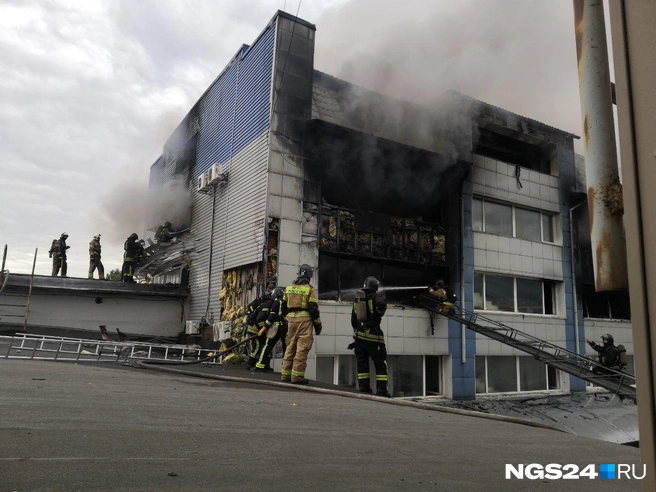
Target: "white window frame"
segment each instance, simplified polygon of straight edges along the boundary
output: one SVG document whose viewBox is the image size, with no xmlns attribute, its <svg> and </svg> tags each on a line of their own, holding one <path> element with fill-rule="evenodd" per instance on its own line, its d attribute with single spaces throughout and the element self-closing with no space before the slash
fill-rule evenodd
<svg viewBox="0 0 656 492">
<path fill-rule="evenodd" d="M 494 200 L 490 200 L 485 198 L 475 197 L 473 199 L 482 202 L 481 212 L 482 210 L 482 231 L 473 231 L 491 234 L 496 234 L 486 232 L 486 222 L 485 203 L 487 202 L 494 203 L 511 207 L 512 236 L 508 236 L 515 238 L 528 241 L 541 242 L 547 244 L 557 245 L 556 244 L 555 218 L 558 214 L 543 211 L 538 209 L 527 207 L 516 206 L 515 204 Z M 530 240 L 517 237 L 516 220 L 515 210 L 518 209 L 540 213 L 539 230 L 540 228 L 540 240 Z M 551 217 L 552 235 L 554 241 L 548 241 L 544 239 L 543 220 L 543 216 Z"/>
<path fill-rule="evenodd" d="M 483 275 L 483 309 L 475 309 L 473 311 L 506 314 L 518 314 L 532 316 L 557 317 L 556 289 L 555 282 L 548 279 L 505 275 L 481 271 L 475 271 L 474 275 L 478 274 Z M 513 311 L 487 310 L 487 287 L 486 276 L 488 275 L 503 277 L 508 277 L 513 279 Z M 538 281 L 542 282 L 542 313 L 528 313 L 518 311 L 517 288 L 517 278 L 522 279 Z M 547 281 L 555 283 L 552 292 L 552 298 L 553 314 L 545 314 L 545 295 L 546 297 L 545 284 Z"/>
<path fill-rule="evenodd" d="M 520 356 L 515 356 L 516 376 L 516 391 L 504 392 L 502 393 L 512 393 L 510 394 L 540 391 L 538 392 L 548 391 L 555 392 L 560 391 L 560 388 L 558 372 L 555 373 L 556 383 L 554 389 L 549 389 L 550 384 L 549 369 L 548 364 L 544 363 L 544 367 L 546 378 L 545 377 L 546 386 L 544 389 L 536 390 L 524 390 L 521 388 L 520 365 Z M 485 393 L 476 393 L 479 395 L 488 395 L 501 394 L 497 392 L 489 394 L 489 385 L 488 362 L 488 357 L 508 357 L 504 355 L 485 355 L 480 357 L 484 357 Z"/>
</svg>

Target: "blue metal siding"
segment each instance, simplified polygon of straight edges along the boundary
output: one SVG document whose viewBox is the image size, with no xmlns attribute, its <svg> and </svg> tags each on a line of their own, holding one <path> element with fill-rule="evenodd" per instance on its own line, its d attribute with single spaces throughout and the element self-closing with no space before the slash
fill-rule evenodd
<svg viewBox="0 0 656 492">
<path fill-rule="evenodd" d="M 249 49 L 244 46 L 199 101 L 200 131 L 198 137 L 197 160 L 191 174 L 193 194 L 191 231 L 197 241 L 197 257 L 192 264 L 190 275 L 191 296 L 188 319 L 198 319 L 208 311 L 217 315 L 220 309 L 218 295 L 221 289 L 223 270 L 261 260 L 263 235 L 265 226 L 266 186 L 268 155 L 268 130 L 270 123 L 270 104 L 273 62 L 274 38 L 276 23 L 272 23 Z M 230 163 L 228 183 L 216 188 L 216 201 L 213 205 L 213 195 L 198 193 L 195 189 L 198 176 L 215 163 Z M 210 233 L 213 222 L 214 234 Z"/>
<path fill-rule="evenodd" d="M 223 163 L 228 161 L 252 142 L 268 128 L 270 123 L 270 102 L 275 24 L 269 27 L 252 47 L 242 50 L 233 60 L 228 68 L 203 97 L 200 107 L 200 130 L 197 163 L 193 173 L 194 180 L 214 163 Z"/>
</svg>

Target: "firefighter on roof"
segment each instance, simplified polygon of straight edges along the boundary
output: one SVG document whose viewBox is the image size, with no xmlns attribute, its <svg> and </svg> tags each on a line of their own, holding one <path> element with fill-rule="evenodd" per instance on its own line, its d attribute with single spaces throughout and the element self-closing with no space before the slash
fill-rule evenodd
<svg viewBox="0 0 656 492">
<path fill-rule="evenodd" d="M 307 384 L 308 380 L 304 377 L 307 364 L 307 356 L 313 344 L 313 328 L 317 336 L 321 333 L 322 327 L 318 305 L 318 296 L 317 291 L 310 283 L 314 270 L 308 265 L 304 264 L 300 267 L 297 279 L 285 289 L 282 305 L 282 313 L 287 318 L 288 326 L 286 341 L 287 347 L 283 359 L 281 381 L 290 381 L 294 384 Z"/>
<path fill-rule="evenodd" d="M 49 257 L 53 259 L 52 276 L 57 276 L 61 270 L 61 277 L 66 277 L 67 271 L 67 250 L 71 247 L 66 245 L 66 240 L 69 235 L 65 232 L 61 234 L 59 239 L 53 240 L 49 252 Z"/>
<path fill-rule="evenodd" d="M 122 282 L 135 283 L 133 276 L 138 252 L 138 236 L 136 233 L 132 233 L 127 239 L 124 244 L 124 253 L 122 269 Z"/>
<path fill-rule="evenodd" d="M 349 345 L 349 349 L 354 348 L 357 364 L 359 390 L 364 393 L 372 393 L 370 382 L 369 363 L 369 357 L 373 361 L 376 372 L 376 392 L 378 396 L 390 397 L 387 387 L 388 381 L 385 340 L 383 331 L 380 327 L 382 318 L 386 311 L 387 305 L 385 301 L 376 294 L 381 283 L 374 277 L 370 276 L 366 279 L 362 290 L 357 292 L 351 315 L 351 322 L 354 332 L 354 343 Z"/>
<path fill-rule="evenodd" d="M 97 267 L 99 279 L 104 280 L 104 269 L 103 265 L 101 261 L 101 250 L 100 239 L 101 235 L 97 233 L 93 238 L 89 244 L 89 254 L 90 258 L 89 267 L 88 278 L 92 280 L 94 272 Z"/>
</svg>

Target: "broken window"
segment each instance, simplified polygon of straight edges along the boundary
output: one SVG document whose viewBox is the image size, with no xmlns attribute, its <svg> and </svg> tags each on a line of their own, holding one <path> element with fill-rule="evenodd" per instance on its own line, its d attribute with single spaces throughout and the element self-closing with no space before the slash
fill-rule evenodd
<svg viewBox="0 0 656 492">
<path fill-rule="evenodd" d="M 353 301 L 357 290 L 361 290 L 365 277 L 374 276 L 386 287 L 400 287 L 417 286 L 419 290 L 387 290 L 384 297 L 388 303 L 396 303 L 415 295 L 426 286 L 433 284 L 437 278 L 448 278 L 444 269 L 435 267 L 426 267 L 419 265 L 390 264 L 380 261 L 351 257 L 339 257 L 332 254 L 320 252 L 319 257 L 319 300 Z"/>
<path fill-rule="evenodd" d="M 480 310 L 512 312 L 534 314 L 555 315 L 555 296 L 556 285 L 554 281 L 538 279 L 518 278 L 508 276 L 474 273 L 474 309 Z"/>
<path fill-rule="evenodd" d="M 629 294 L 626 292 L 596 292 L 594 286 L 589 284 L 581 284 L 582 301 L 584 312 L 584 317 L 591 318 L 627 320 L 631 320 L 630 303 Z"/>
<path fill-rule="evenodd" d="M 548 144 L 540 146 L 529 143 L 510 136 L 505 136 L 488 129 L 478 127 L 473 130 L 479 137 L 475 143 L 473 149 L 474 153 L 508 163 L 517 165 L 547 174 L 551 173 L 551 150 L 554 145 Z M 530 125 L 526 125 L 526 129 L 529 134 L 531 129 Z"/>
<path fill-rule="evenodd" d="M 318 224 L 318 238 L 320 251 L 350 254 L 365 257 L 403 261 L 428 265 L 442 265 L 446 262 L 445 239 L 445 230 L 442 226 L 421 221 L 353 210 L 326 204 L 319 204 L 304 202 L 303 211 L 303 234 L 312 234 L 313 224 Z"/>
<path fill-rule="evenodd" d="M 472 226 L 474 231 L 489 233 L 539 242 L 554 242 L 554 219 L 552 214 L 486 200 L 474 198 L 472 209 Z"/>
</svg>

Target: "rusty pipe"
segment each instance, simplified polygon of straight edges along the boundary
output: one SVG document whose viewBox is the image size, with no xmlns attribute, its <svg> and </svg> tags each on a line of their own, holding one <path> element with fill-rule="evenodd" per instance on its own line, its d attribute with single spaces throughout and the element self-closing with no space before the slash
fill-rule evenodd
<svg viewBox="0 0 656 492">
<path fill-rule="evenodd" d="M 603 2 L 596 0 L 573 0 L 575 19 L 576 41 L 580 95 L 585 143 L 585 163 L 592 252 L 596 292 L 628 290 L 626 247 L 623 219 L 623 198 L 618 169 L 612 105 L 611 87 L 605 27 Z"/>
</svg>

